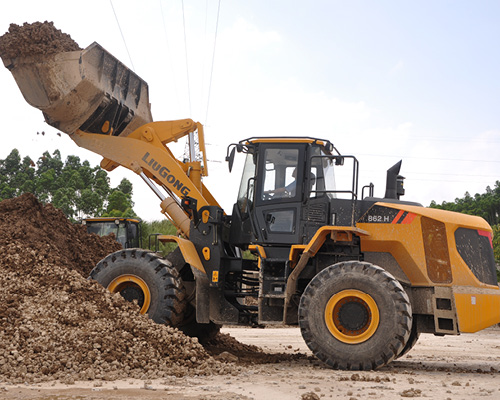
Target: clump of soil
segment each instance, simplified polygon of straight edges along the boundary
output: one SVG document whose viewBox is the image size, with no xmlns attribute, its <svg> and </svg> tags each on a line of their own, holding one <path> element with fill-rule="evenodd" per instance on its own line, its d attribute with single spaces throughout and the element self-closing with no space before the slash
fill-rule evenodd
<svg viewBox="0 0 500 400">
<path fill-rule="evenodd" d="M 87 233 L 84 226 L 71 223 L 62 212 L 51 205 L 42 205 L 32 194 L 26 194 L 0 203 L 0 382 L 20 383 L 25 382 L 33 383 L 56 379 L 68 384 L 80 380 L 114 380 L 122 378 L 152 379 L 168 376 L 200 375 L 232 373 L 240 368 L 233 364 L 273 363 L 305 358 L 302 354 L 267 354 L 259 348 L 242 344 L 227 334 L 219 334 L 203 348 L 198 341 L 169 326 L 156 324 L 145 315 L 140 315 L 138 305 L 126 301 L 118 294 L 113 294 L 87 277 L 99 260 L 122 247 L 111 237 L 102 237 Z"/>
<path fill-rule="evenodd" d="M 127 377 L 152 378 L 173 375 L 224 373 L 230 367 L 213 359 L 196 340 L 190 338 L 173 328 L 155 323 L 139 313 L 136 305 L 125 301 L 119 294 L 112 294 L 97 283 L 86 279 L 88 272 L 103 256 L 116 248 L 116 243 L 111 243 L 111 239 L 87 234 L 84 227 L 70 223 L 61 211 L 49 205 L 41 205 L 33 195 L 26 194 L 18 198 L 0 202 L 0 382 L 37 382 L 56 379 L 69 383 L 79 380 L 99 379 L 110 380 Z"/>
<path fill-rule="evenodd" d="M 229 334 L 219 333 L 214 338 L 204 343 L 204 346 L 207 351 L 217 359 L 226 360 L 226 359 L 231 360 L 231 357 L 225 357 L 228 352 L 237 358 L 238 363 L 247 365 L 256 364 L 261 364 L 287 362 L 298 360 L 312 360 L 316 358 L 300 353 L 293 354 L 283 353 L 267 353 L 257 346 L 244 344 L 239 342 Z"/>
<path fill-rule="evenodd" d="M 63 52 L 82 50 L 78 44 L 67 34 L 55 28 L 54 23 L 45 21 L 45 22 L 24 23 L 23 25 L 11 24 L 8 31 L 4 35 L 0 37 L 0 58 L 13 58 L 37 55 L 45 55 Z"/>
</svg>

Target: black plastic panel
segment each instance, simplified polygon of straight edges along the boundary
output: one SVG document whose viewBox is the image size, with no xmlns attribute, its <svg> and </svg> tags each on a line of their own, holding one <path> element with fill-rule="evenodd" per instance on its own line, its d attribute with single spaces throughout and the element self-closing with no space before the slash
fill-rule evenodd
<svg viewBox="0 0 500 400">
<path fill-rule="evenodd" d="M 484 283 L 492 285 L 497 285 L 496 270 L 493 249 L 489 237 L 485 235 L 480 235 L 478 231 L 476 230 L 464 228 L 458 228 L 455 232 L 455 239 L 458 252 L 474 274 L 478 280 Z"/>
</svg>

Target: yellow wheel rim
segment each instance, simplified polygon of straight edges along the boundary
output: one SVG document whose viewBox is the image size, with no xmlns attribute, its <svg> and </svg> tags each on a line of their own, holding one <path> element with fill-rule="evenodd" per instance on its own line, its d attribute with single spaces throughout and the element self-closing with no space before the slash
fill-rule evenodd
<svg viewBox="0 0 500 400">
<path fill-rule="evenodd" d="M 125 274 L 117 277 L 110 282 L 107 289 L 113 293 L 120 293 L 127 300 L 131 301 L 137 299 L 138 303 L 141 308 L 139 313 L 144 314 L 148 311 L 151 301 L 151 293 L 146 283 L 138 276 L 129 274 Z"/>
<path fill-rule="evenodd" d="M 332 296 L 326 304 L 324 318 L 329 331 L 334 337 L 342 342 L 350 344 L 355 344 L 364 342 L 374 335 L 380 322 L 379 311 L 376 303 L 370 295 L 358 290 L 348 289 L 350 290 L 344 290 Z"/>
</svg>

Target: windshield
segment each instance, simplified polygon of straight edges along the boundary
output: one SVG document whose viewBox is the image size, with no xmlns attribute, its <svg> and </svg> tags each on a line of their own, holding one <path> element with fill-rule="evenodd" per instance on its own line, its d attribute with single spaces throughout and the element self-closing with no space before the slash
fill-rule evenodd
<svg viewBox="0 0 500 400">
<path fill-rule="evenodd" d="M 252 201 L 253 197 L 255 181 L 255 168 L 256 168 L 253 154 L 248 153 L 246 157 L 245 163 L 242 175 L 242 179 L 240 185 L 237 202 L 239 210 L 243 213 L 248 212 L 249 208 L 249 200 Z"/>
<path fill-rule="evenodd" d="M 334 168 L 335 163 L 331 156 L 326 154 L 319 147 L 315 147 L 312 152 L 311 165 L 311 176 L 315 175 L 315 182 L 312 188 L 311 196 L 318 196 L 326 192 L 329 197 L 336 197 L 336 186 Z"/>
<path fill-rule="evenodd" d="M 121 221 L 118 225 L 113 221 L 107 222 L 95 221 L 97 222 L 89 222 L 88 220 L 86 224 L 88 233 L 94 233 L 100 236 L 106 236 L 112 233 L 115 235 L 117 241 L 125 248 L 126 246 L 126 231 L 125 222 Z"/>
</svg>

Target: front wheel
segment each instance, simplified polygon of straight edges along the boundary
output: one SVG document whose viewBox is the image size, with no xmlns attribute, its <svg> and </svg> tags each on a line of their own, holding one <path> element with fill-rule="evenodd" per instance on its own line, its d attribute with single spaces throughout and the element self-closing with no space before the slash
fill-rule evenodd
<svg viewBox="0 0 500 400">
<path fill-rule="evenodd" d="M 90 278 L 95 280 L 113 293 L 120 293 L 125 300 L 137 302 L 141 314 L 146 314 L 156 322 L 176 327 L 182 323 L 186 307 L 185 290 L 176 270 L 165 260 L 161 258 L 151 251 L 139 249 L 126 249 L 111 254 L 101 260 L 90 274 Z"/>
<path fill-rule="evenodd" d="M 409 337 L 412 323 L 410 301 L 400 283 L 390 274 L 381 268 L 365 262 L 349 261 L 329 266 L 316 275 L 309 283 L 301 298 L 299 308 L 299 324 L 303 338 L 310 349 L 318 358 L 333 368 L 351 370 L 369 370 L 378 368 L 389 363 L 402 351 Z"/>
<path fill-rule="evenodd" d="M 203 344 L 215 338 L 215 337 L 219 332 L 221 326 L 212 322 L 206 324 L 198 323 L 196 320 L 196 311 L 195 307 L 196 301 L 196 285 L 194 277 L 191 271 L 191 267 L 186 263 L 179 247 L 176 248 L 176 249 L 167 255 L 166 259 L 179 273 L 182 278 L 185 289 L 186 297 L 186 307 L 183 319 L 178 328 L 189 336 L 198 338 L 199 342 Z"/>
</svg>

